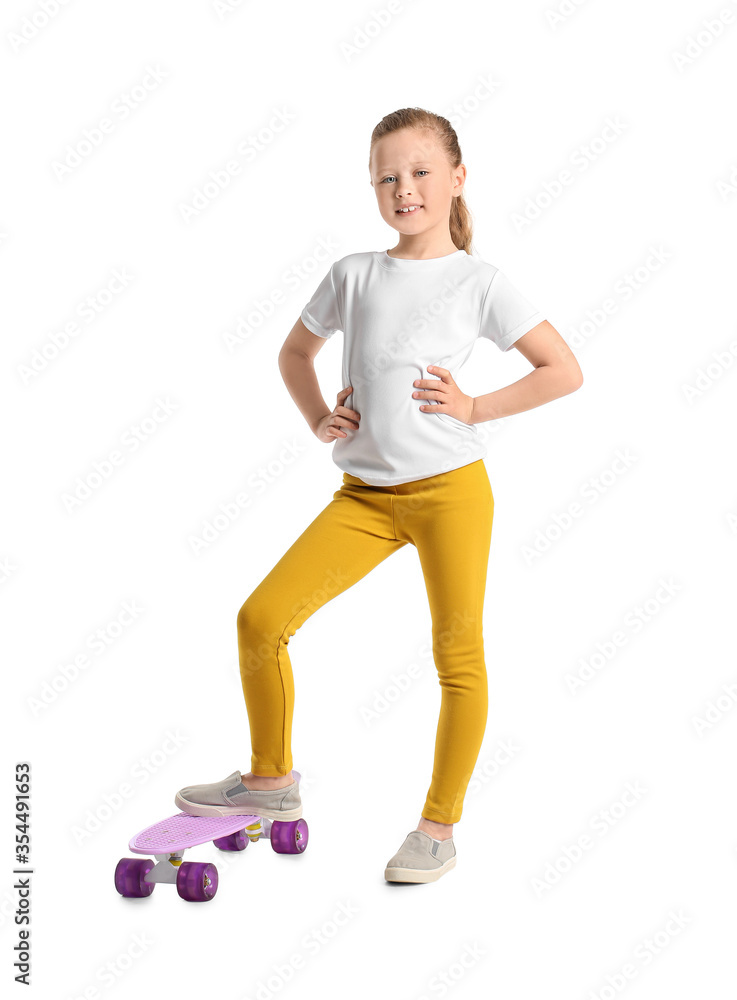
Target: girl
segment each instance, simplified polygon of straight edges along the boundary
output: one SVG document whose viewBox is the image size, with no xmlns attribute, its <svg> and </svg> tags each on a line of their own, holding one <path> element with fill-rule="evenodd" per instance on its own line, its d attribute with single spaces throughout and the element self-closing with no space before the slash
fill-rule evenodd
<svg viewBox="0 0 737 1000">
<path fill-rule="evenodd" d="M 431 882 L 456 865 L 453 834 L 485 732 L 488 704 L 482 621 L 494 502 L 483 459 L 487 452 L 475 425 L 535 407 L 576 390 L 582 383 L 581 369 L 561 336 L 495 267 L 470 254 L 472 229 L 462 192 L 466 174 L 456 133 L 446 119 L 421 108 L 404 108 L 384 117 L 371 134 L 369 169 L 381 217 L 399 234 L 392 250 L 351 253 L 331 265 L 279 352 L 279 366 L 288 390 L 318 440 L 333 444 L 332 459 L 343 471 L 342 485 L 240 608 L 237 621 L 240 670 L 252 741 L 251 772 L 236 771 L 218 783 L 183 787 L 174 799 L 178 808 L 193 815 L 250 814 L 289 821 L 302 816 L 299 786 L 292 773 L 291 733 L 294 695 L 288 640 L 310 615 L 409 542 L 418 550 L 431 612 L 433 653 L 442 692 L 431 781 L 416 829 L 410 832 L 383 872 L 386 881 Z M 535 369 L 507 388 L 473 398 L 456 382 L 478 336 L 491 339 L 502 352 L 515 346 Z M 321 394 L 312 362 L 324 343 L 339 329 L 344 334 L 342 388 L 331 411 Z"/>
</svg>

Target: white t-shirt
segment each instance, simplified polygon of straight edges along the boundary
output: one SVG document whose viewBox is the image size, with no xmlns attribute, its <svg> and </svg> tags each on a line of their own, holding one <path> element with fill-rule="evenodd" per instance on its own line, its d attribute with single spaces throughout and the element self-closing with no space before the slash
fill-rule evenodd
<svg viewBox="0 0 737 1000">
<path fill-rule="evenodd" d="M 415 379 L 436 379 L 425 367 L 432 364 L 448 369 L 456 382 L 463 385 L 463 368 L 478 337 L 490 338 L 502 352 L 508 350 L 519 338 L 545 319 L 496 267 L 460 250 L 434 259 L 397 259 L 382 251 L 352 253 L 334 262 L 300 315 L 304 325 L 315 334 L 327 339 L 340 329 L 344 335 L 341 387 L 353 386 L 344 404 L 361 414 L 358 428 L 342 427 L 348 436 L 335 439 L 331 456 L 339 468 L 373 486 L 390 486 L 428 477 L 464 466 L 486 456 L 486 447 L 475 426 L 448 414 L 419 410 L 422 404 L 434 405 L 435 401 L 413 396 Z"/>
</svg>

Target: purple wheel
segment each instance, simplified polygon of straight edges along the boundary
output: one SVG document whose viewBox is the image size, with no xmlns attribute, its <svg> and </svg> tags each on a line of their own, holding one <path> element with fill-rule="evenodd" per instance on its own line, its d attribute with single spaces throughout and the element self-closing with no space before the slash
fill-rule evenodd
<svg viewBox="0 0 737 1000">
<path fill-rule="evenodd" d="M 208 901 L 216 894 L 218 883 L 218 876 L 216 866 L 210 863 L 184 862 L 178 867 L 176 885 L 179 896 L 188 901 Z"/>
<path fill-rule="evenodd" d="M 124 897 L 140 898 L 149 896 L 154 890 L 156 883 L 144 881 L 144 876 L 155 867 L 155 862 L 149 859 L 134 858 L 123 858 L 118 862 L 115 872 L 115 888 Z"/>
<path fill-rule="evenodd" d="M 222 838 L 218 838 L 213 841 L 215 846 L 224 851 L 240 851 L 245 850 L 249 842 L 244 830 L 241 830 Z"/>
<path fill-rule="evenodd" d="M 277 853 L 290 854 L 299 854 L 305 850 L 309 839 L 309 830 L 305 820 L 301 818 L 295 821 L 273 821 L 270 833 L 270 839 L 272 847 Z"/>
</svg>

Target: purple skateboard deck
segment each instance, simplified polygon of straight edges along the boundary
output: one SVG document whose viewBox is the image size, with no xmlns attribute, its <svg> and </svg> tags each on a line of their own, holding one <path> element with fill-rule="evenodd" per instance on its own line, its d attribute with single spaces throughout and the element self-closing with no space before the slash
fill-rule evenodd
<svg viewBox="0 0 737 1000">
<path fill-rule="evenodd" d="M 223 817 L 200 817 L 181 812 L 139 831 L 129 842 L 129 848 L 132 852 L 140 854 L 157 854 L 178 852 L 196 846 L 236 833 L 260 822 L 260 817 L 253 815 L 239 814 Z"/>
</svg>

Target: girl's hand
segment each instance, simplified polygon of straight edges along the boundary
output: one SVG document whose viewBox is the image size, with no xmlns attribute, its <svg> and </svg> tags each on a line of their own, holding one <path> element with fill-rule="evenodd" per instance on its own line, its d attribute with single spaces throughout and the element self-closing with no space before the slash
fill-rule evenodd
<svg viewBox="0 0 737 1000">
<path fill-rule="evenodd" d="M 346 427 L 356 430 L 359 426 L 360 416 L 358 412 L 343 405 L 344 400 L 353 392 L 351 385 L 340 391 L 337 395 L 338 402 L 332 413 L 326 415 L 319 420 L 314 432 L 320 441 L 327 443 L 334 442 L 337 437 L 347 437 L 347 433 L 339 428 Z"/>
<path fill-rule="evenodd" d="M 416 380 L 414 384 L 415 390 L 412 394 L 414 398 L 435 399 L 438 403 L 422 405 L 418 408 L 424 412 L 435 412 L 446 413 L 470 425 L 474 406 L 474 398 L 463 393 L 452 377 L 448 370 L 434 365 L 428 365 L 427 370 L 438 375 L 437 379 Z"/>
</svg>

